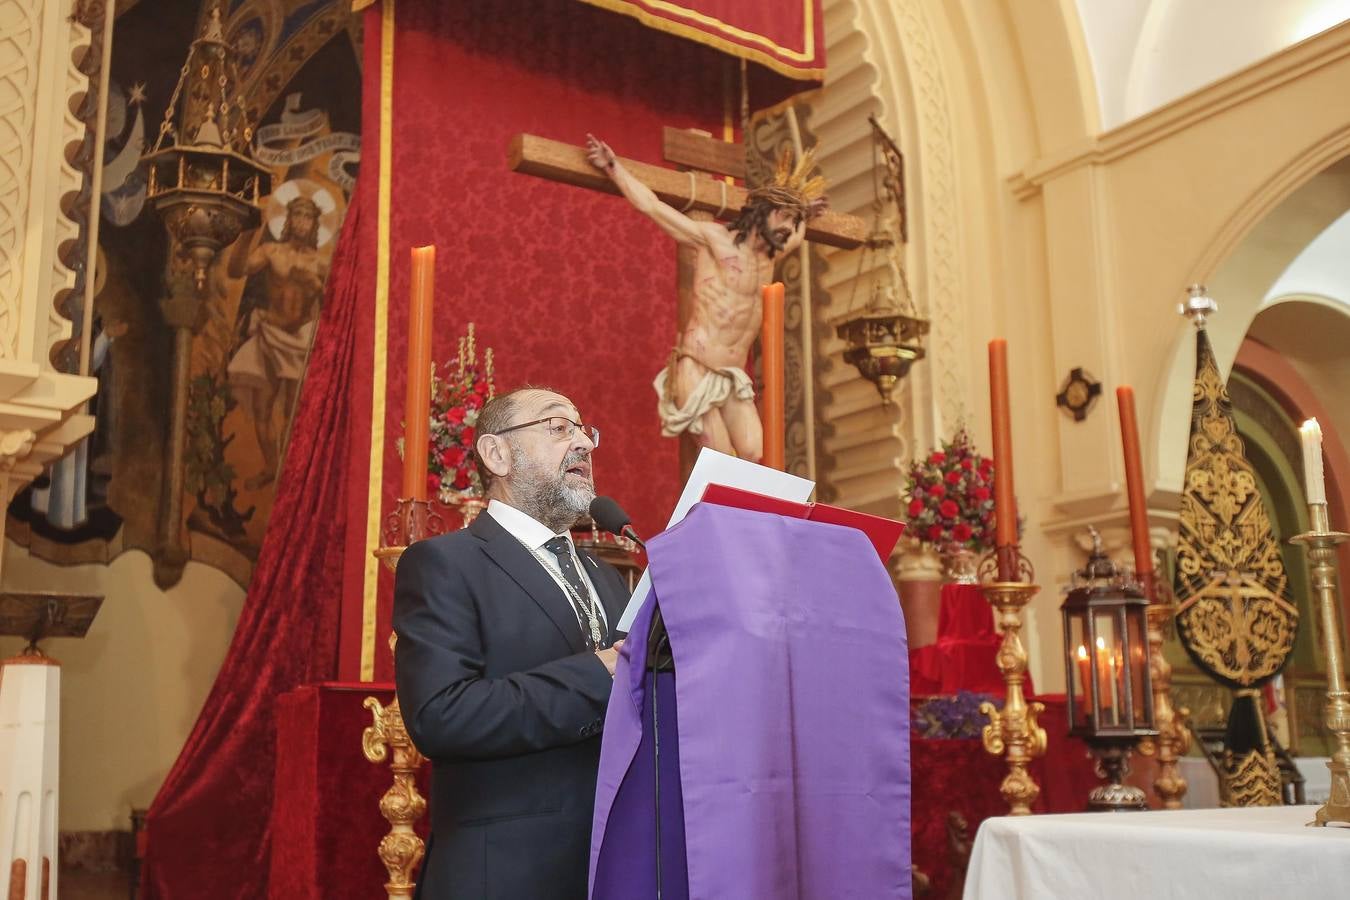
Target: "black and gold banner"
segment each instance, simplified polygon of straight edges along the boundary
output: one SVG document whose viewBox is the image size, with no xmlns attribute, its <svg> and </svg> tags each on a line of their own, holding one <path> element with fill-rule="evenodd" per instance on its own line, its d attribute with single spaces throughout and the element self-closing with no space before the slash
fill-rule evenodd
<svg viewBox="0 0 1350 900">
<path fill-rule="evenodd" d="M 1187 461 L 1181 506 L 1175 592 L 1179 605 L 1176 619 L 1178 637 L 1199 668 L 1236 690 L 1225 741 L 1224 801 L 1226 805 L 1278 805 L 1281 801 L 1280 778 L 1261 712 L 1257 688 L 1280 672 L 1293 647 L 1300 615 L 1289 598 L 1286 573 L 1256 479 L 1234 421 L 1231 402 L 1204 329 L 1197 330 L 1197 363 Z"/>
</svg>

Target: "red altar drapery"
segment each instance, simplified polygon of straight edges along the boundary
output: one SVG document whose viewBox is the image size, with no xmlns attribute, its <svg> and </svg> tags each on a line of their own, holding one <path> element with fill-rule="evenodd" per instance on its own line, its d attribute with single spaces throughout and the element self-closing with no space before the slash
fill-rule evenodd
<svg viewBox="0 0 1350 900">
<path fill-rule="evenodd" d="M 978 585 L 964 584 L 944 584 L 941 589 L 938 633 L 936 643 L 911 650 L 911 691 L 915 696 L 956 694 L 961 691 L 1003 694 L 1004 682 L 996 663 L 996 656 L 1001 640 L 995 629 L 992 609 Z M 1029 694 L 1035 692 L 1029 672 L 1026 676 L 1025 691 Z"/>
<path fill-rule="evenodd" d="M 354 487 L 346 514 L 354 521 L 377 522 L 397 501 L 399 462 L 393 443 L 403 430 L 409 246 L 437 245 L 433 359 L 448 360 L 466 323 L 474 321 L 480 345 L 494 348 L 499 388 L 538 382 L 563 391 L 605 434 L 595 458 L 597 489 L 618 498 L 646 534 L 659 531 L 679 491 L 678 443 L 661 437 L 651 380 L 664 364 L 676 335 L 677 305 L 674 243 L 621 199 L 511 172 L 507 166 L 507 143 L 522 131 L 579 145 L 593 132 L 626 157 L 663 165 L 662 127 L 698 128 L 719 136 L 739 137 L 738 61 L 696 41 L 678 39 L 631 18 L 573 0 L 397 0 L 367 12 L 362 186 L 374 201 L 379 180 L 387 192 L 387 240 L 373 227 L 365 230 L 362 255 L 389 260 L 387 292 L 362 311 L 358 374 L 350 389 L 365 407 L 353 409 L 353 430 L 359 440 L 381 425 L 384 438 L 347 475 Z M 352 528 L 346 552 L 339 677 L 348 680 L 391 678 L 391 657 L 384 639 L 389 630 L 390 577 L 369 565 L 370 529 Z M 751 101 L 756 107 L 782 98 L 751 83 Z M 384 364 L 372 349 L 382 329 Z M 390 145 L 388 164 L 379 158 L 382 139 Z"/>
<path fill-rule="evenodd" d="M 304 382 L 273 510 L 231 646 L 190 736 L 150 808 L 145 823 L 146 853 L 142 873 L 143 897 L 153 900 L 208 900 L 264 897 L 270 841 L 266 827 L 273 799 L 276 697 L 301 685 L 331 677 L 336 665 L 338 606 L 347 483 L 333 474 L 344 471 L 352 443 L 345 390 L 352 377 L 353 327 L 359 302 L 360 264 L 355 236 L 363 225 L 359 194 L 347 212 Z"/>
</svg>

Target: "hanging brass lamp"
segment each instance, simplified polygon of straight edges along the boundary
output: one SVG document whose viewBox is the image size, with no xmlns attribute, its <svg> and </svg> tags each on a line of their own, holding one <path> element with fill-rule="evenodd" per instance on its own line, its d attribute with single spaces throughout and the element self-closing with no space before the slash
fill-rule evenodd
<svg viewBox="0 0 1350 900">
<path fill-rule="evenodd" d="M 847 344 L 844 359 L 856 367 L 862 376 L 875 385 L 883 401 L 889 404 L 896 386 L 908 373 L 913 363 L 926 355 L 922 340 L 930 331 L 930 322 L 919 314 L 913 300 L 903 266 L 904 247 L 907 237 L 902 155 L 898 147 L 873 116 L 869 116 L 873 137 L 874 226 L 866 240 L 860 255 L 853 290 L 855 297 L 863 274 L 873 270 L 867 265 L 873 253 L 884 254 L 884 264 L 873 278 L 866 306 L 855 313 L 851 297 L 848 314 L 835 323 L 836 335 Z"/>
</svg>

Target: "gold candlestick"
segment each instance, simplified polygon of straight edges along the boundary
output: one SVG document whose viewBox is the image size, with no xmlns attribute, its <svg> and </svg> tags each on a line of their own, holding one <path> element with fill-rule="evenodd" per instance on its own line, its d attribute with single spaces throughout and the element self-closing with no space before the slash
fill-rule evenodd
<svg viewBox="0 0 1350 900">
<path fill-rule="evenodd" d="M 995 755 L 1006 754 L 1008 772 L 1000 786 L 1000 792 L 1010 808 L 1009 815 L 1028 815 L 1041 790 L 1026 770 L 1031 760 L 1044 754 L 1047 744 L 1046 732 L 1038 723 L 1038 715 L 1045 710 L 1040 702 L 1027 703 L 1023 693 L 1028 657 L 1020 636 L 1023 625 L 1022 610 L 1040 588 L 1030 581 L 1034 578 L 1030 563 L 1014 549 L 1017 575 L 1026 577 L 1024 581 L 986 581 L 981 588 L 985 597 L 994 608 L 1003 637 L 996 659 L 1006 686 L 1005 703 L 1001 711 L 988 701 L 981 704 L 980 711 L 991 720 L 982 730 L 982 740 L 985 751 Z M 997 557 L 992 553 L 981 562 L 981 575 L 992 576 Z M 1002 549 L 1006 564 L 1008 547 Z"/>
<path fill-rule="evenodd" d="M 1178 760 L 1187 753 L 1191 744 L 1191 735 L 1186 725 L 1189 709 L 1173 707 L 1171 686 L 1172 666 L 1165 658 L 1163 651 L 1165 641 L 1170 637 L 1176 607 L 1170 588 L 1152 571 L 1143 576 L 1145 590 L 1151 600 L 1146 612 L 1150 656 L 1149 663 L 1157 738 L 1144 738 L 1139 747 L 1141 754 L 1156 757 L 1159 769 L 1153 783 L 1154 790 L 1165 809 L 1182 809 L 1182 798 L 1188 790 L 1187 780 L 1179 772 Z"/>
<path fill-rule="evenodd" d="M 416 773 L 426 760 L 413 745 L 405 727 L 397 699 L 388 707 L 383 706 L 376 697 L 367 697 L 363 705 L 372 711 L 374 723 L 363 731 L 362 742 L 364 755 L 370 762 L 381 763 L 391 756 L 390 767 L 393 773 L 393 783 L 380 800 L 380 812 L 390 824 L 390 830 L 381 840 L 378 853 L 390 877 L 385 887 L 389 898 L 412 898 L 415 887 L 414 874 L 425 853 L 424 842 L 414 831 L 413 825 L 425 812 L 427 803 L 416 787 Z"/>
<path fill-rule="evenodd" d="M 425 761 L 408 734 L 397 698 L 387 708 L 372 696 L 364 699 L 364 707 L 372 711 L 373 724 L 362 731 L 362 749 L 367 760 L 377 764 L 389 759 L 394 782 L 381 798 L 380 811 L 391 827 L 380 843 L 378 853 L 390 877 L 385 887 L 389 898 L 412 898 L 415 886 L 413 875 L 425 853 L 424 841 L 415 833 L 413 826 L 424 814 L 427 804 L 416 787 L 416 774 Z M 381 536 L 381 547 L 371 552 L 392 570 L 396 569 L 399 559 L 410 543 L 443 533 L 443 520 L 432 509 L 429 501 L 402 498 L 386 520 Z M 397 636 L 391 633 L 388 644 L 393 652 Z"/>
<path fill-rule="evenodd" d="M 1337 574 L 1335 558 L 1337 545 L 1350 540 L 1350 534 L 1331 531 L 1326 502 L 1309 504 L 1311 531 L 1292 537 L 1292 541 L 1306 545 L 1326 652 L 1328 688 L 1323 720 L 1334 739 L 1335 747 L 1328 764 L 1331 774 L 1330 799 L 1315 813 L 1315 820 L 1310 825 L 1323 826 L 1330 822 L 1350 823 L 1350 693 L 1346 689 L 1336 586 Z"/>
</svg>

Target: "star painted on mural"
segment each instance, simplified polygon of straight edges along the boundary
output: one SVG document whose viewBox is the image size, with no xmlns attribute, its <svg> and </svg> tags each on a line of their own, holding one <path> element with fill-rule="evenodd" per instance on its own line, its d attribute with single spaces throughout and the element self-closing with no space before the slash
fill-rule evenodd
<svg viewBox="0 0 1350 900">
<path fill-rule="evenodd" d="M 131 87 L 128 101 L 131 106 L 139 105 L 147 101 L 146 88 L 145 82 L 137 82 Z"/>
</svg>

